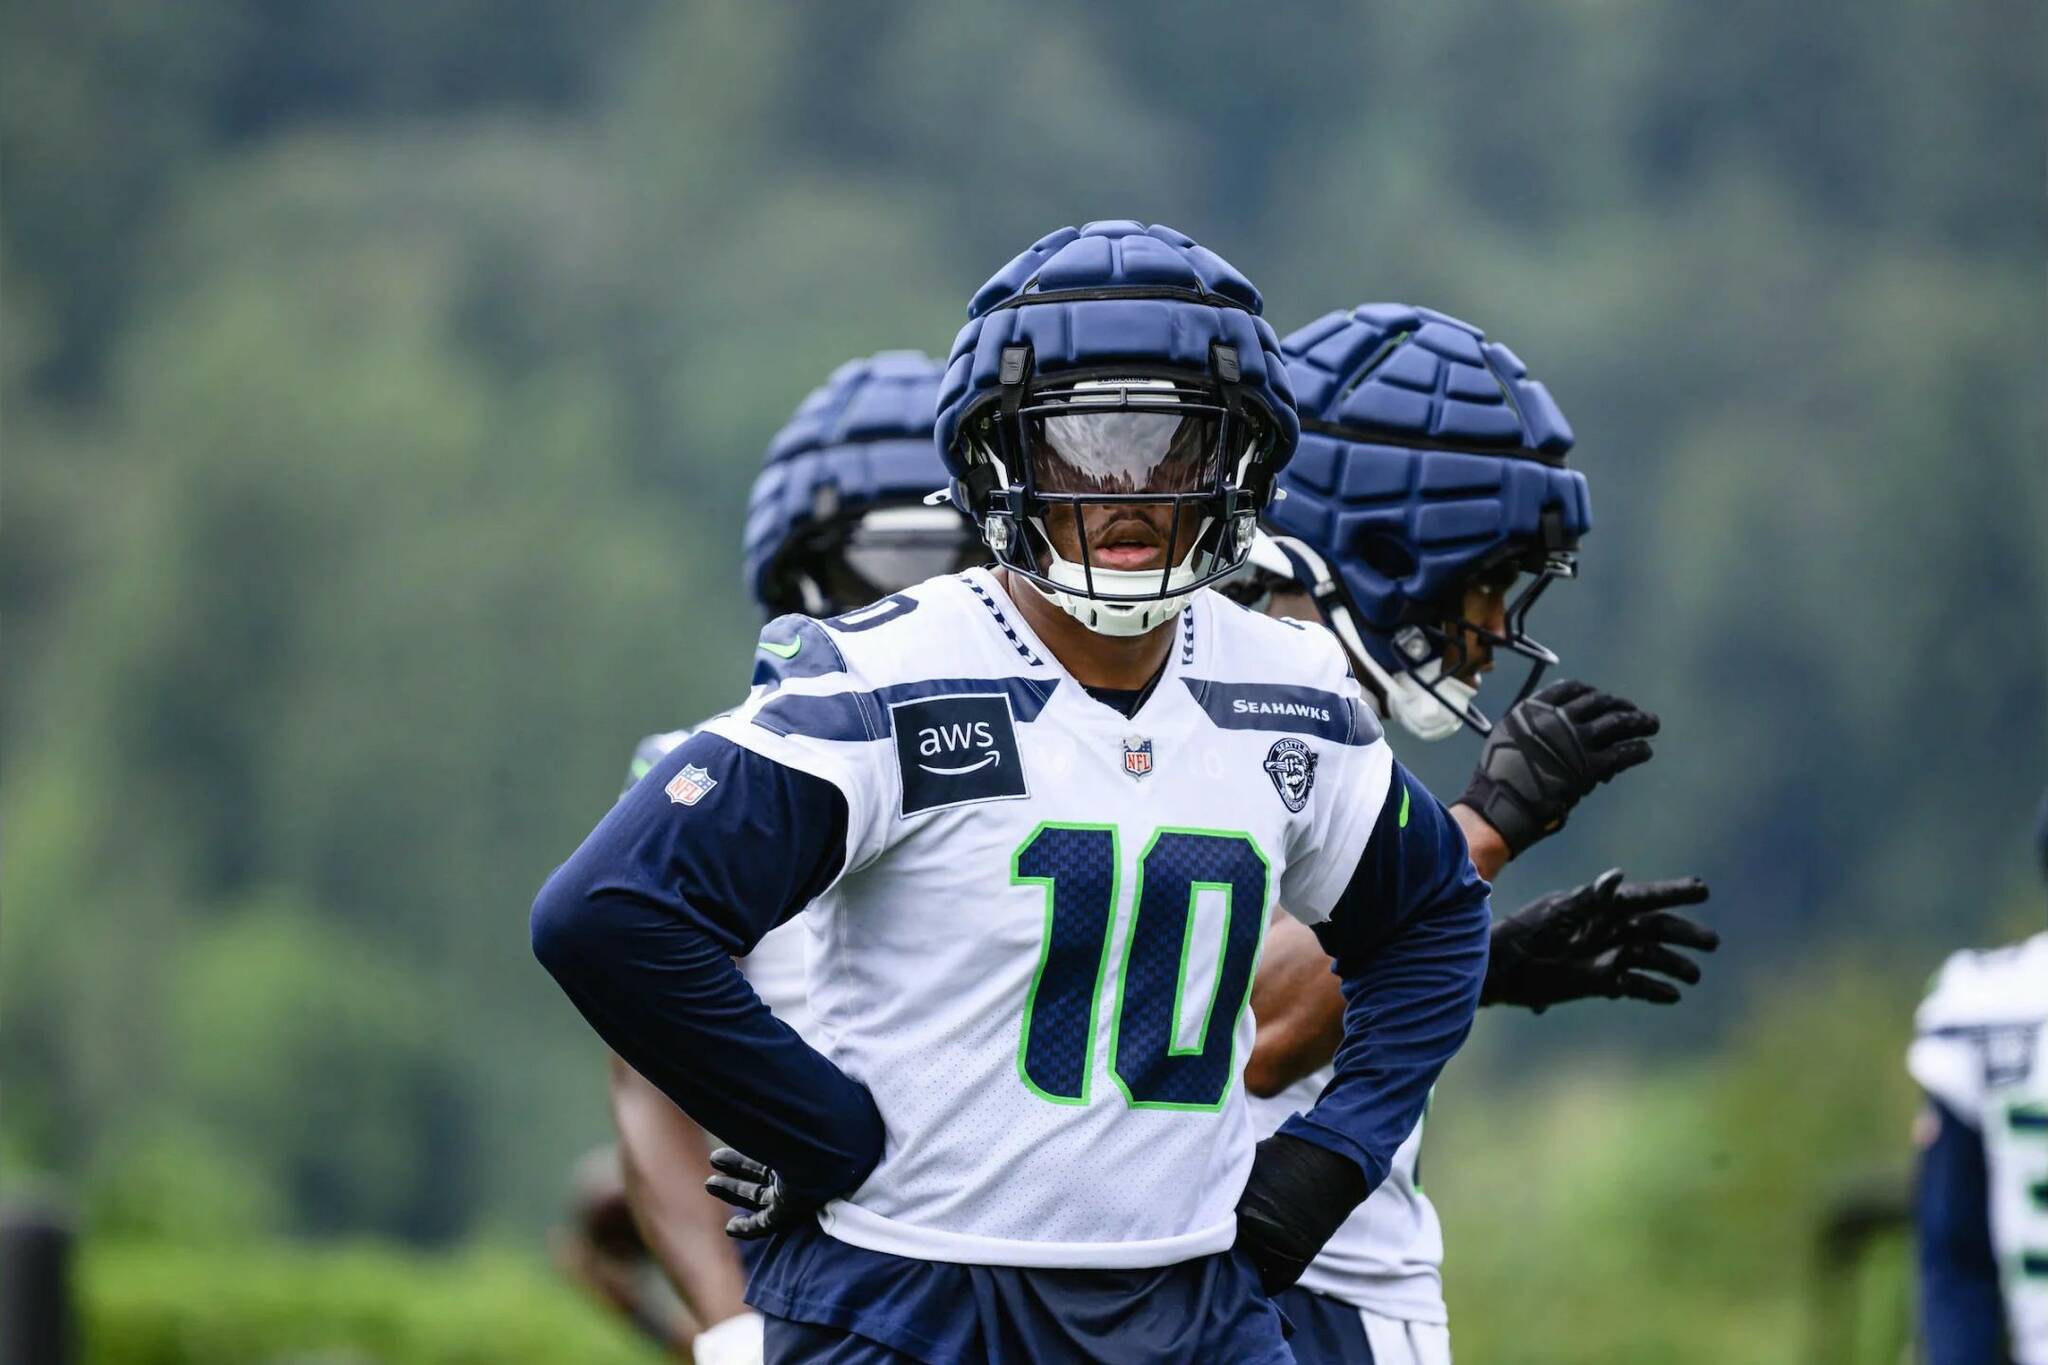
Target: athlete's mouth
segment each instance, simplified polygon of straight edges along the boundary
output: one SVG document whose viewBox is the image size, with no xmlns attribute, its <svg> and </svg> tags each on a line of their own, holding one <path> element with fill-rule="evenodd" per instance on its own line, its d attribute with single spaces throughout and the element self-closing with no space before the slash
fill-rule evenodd
<svg viewBox="0 0 2048 1365">
<path fill-rule="evenodd" d="M 1127 518 L 1114 524 L 1100 534 L 1099 543 L 1091 545 L 1091 560 L 1095 566 L 1110 570 L 1131 571 L 1159 568 L 1164 555 L 1165 544 L 1160 534 L 1146 520 Z"/>
<path fill-rule="evenodd" d="M 1484 675 L 1493 671 L 1495 666 L 1491 649 L 1485 646 L 1468 646 L 1469 651 L 1461 667 L 1452 675 L 1460 682 L 1475 689 L 1480 686 Z"/>
</svg>

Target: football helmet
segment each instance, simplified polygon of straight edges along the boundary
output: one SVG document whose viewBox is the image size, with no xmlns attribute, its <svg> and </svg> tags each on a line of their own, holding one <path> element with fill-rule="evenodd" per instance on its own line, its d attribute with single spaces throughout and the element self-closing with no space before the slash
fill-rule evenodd
<svg viewBox="0 0 2048 1365">
<path fill-rule="evenodd" d="M 1584 475 L 1564 467 L 1574 434 L 1550 395 L 1512 352 L 1469 324 L 1429 309 L 1397 304 L 1371 304 L 1326 315 L 1282 340 L 1303 426 L 1299 451 L 1278 481 L 1281 495 L 1265 516 L 1274 539 L 1257 550 L 1255 564 L 1304 588 L 1384 698 L 1389 714 L 1420 739 L 1441 739 L 1464 725 L 1486 734 L 1492 723 L 1475 703 L 1476 686 L 1461 679 L 1476 643 L 1528 659 L 1530 671 L 1514 701 L 1527 697 L 1557 656 L 1528 633 L 1528 613 L 1552 582 L 1575 575 L 1578 542 L 1591 526 L 1590 500 Z M 1503 630 L 1464 620 L 1465 592 L 1490 583 L 1506 593 Z"/>
<path fill-rule="evenodd" d="M 820 388 L 808 395 L 772 441 L 749 498 L 744 541 L 745 572 L 752 595 L 770 617 L 792 612 L 818 616 L 850 610 L 940 574 L 987 560 L 970 522 L 951 506 L 927 504 L 927 495 L 945 486 L 948 476 L 932 438 L 933 414 L 942 366 L 919 351 L 886 351 L 841 365 Z"/>
<path fill-rule="evenodd" d="M 977 292 L 951 353 L 938 399 L 938 440 L 956 504 L 973 518 L 995 559 L 1095 632 L 1120 636 L 1142 635 L 1175 616 L 1197 590 L 1238 570 L 1249 552 L 1257 520 L 1300 435 L 1286 371 L 1257 290 L 1229 264 L 1172 228 L 1111 220 L 1058 230 L 1017 257 Z M 1157 556 L 1161 567 L 1130 567 Z"/>
</svg>

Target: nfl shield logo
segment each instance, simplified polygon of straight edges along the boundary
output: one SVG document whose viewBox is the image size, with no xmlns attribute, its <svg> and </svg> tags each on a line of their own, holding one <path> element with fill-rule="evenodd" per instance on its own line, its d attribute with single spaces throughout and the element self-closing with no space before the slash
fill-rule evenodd
<svg viewBox="0 0 2048 1365">
<path fill-rule="evenodd" d="M 665 791 L 673 803 L 694 806 L 717 784 L 717 780 L 711 777 L 707 769 L 694 764 L 687 764 L 665 785 Z"/>
<path fill-rule="evenodd" d="M 1153 745 L 1149 738 L 1130 736 L 1123 740 L 1123 764 L 1125 772 L 1135 779 L 1141 779 L 1149 775 L 1153 767 Z"/>
</svg>

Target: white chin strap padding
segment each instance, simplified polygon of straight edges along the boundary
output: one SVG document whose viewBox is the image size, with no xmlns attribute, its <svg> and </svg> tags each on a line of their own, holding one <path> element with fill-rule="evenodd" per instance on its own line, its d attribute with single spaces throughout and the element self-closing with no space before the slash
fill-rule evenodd
<svg viewBox="0 0 2048 1365">
<path fill-rule="evenodd" d="M 1442 659 L 1431 659 L 1416 671 L 1422 678 L 1407 674 L 1389 675 L 1366 655 L 1367 666 L 1385 692 L 1393 718 L 1418 739 L 1431 743 L 1457 733 L 1464 724 L 1459 712 L 1446 705 L 1423 682 L 1428 682 L 1440 693 L 1461 708 L 1469 706 L 1478 689 L 1455 678 L 1441 678 Z"/>
<path fill-rule="evenodd" d="M 1080 566 L 1050 552 L 1046 576 L 1061 587 L 1055 590 L 1033 585 L 1047 599 L 1094 632 L 1114 637 L 1142 636 L 1178 615 L 1194 595 L 1191 584 L 1199 577 L 1193 565 L 1201 551 L 1191 548 L 1186 559 L 1166 575 L 1167 596 L 1154 600 L 1112 600 L 1116 596 L 1130 597 L 1160 588 L 1161 576 L 1157 570 L 1092 570 L 1095 589 L 1111 597 L 1090 597 L 1086 590 L 1091 575 Z"/>
<path fill-rule="evenodd" d="M 1419 740 L 1432 743 L 1457 733 L 1464 723 L 1461 717 L 1422 684 L 1425 680 L 1461 707 L 1469 706 L 1478 689 L 1454 678 L 1441 678 L 1442 658 L 1431 659 L 1416 670 L 1422 680 L 1406 672 L 1394 676 L 1381 666 L 1364 646 L 1357 625 L 1348 611 L 1340 607 L 1331 613 L 1331 623 L 1355 663 L 1362 667 L 1383 696 L 1390 715 Z"/>
</svg>

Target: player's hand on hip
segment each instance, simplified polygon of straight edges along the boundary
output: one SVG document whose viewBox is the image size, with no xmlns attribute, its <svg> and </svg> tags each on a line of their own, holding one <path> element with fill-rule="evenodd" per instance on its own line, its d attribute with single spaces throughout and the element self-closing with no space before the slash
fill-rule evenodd
<svg viewBox="0 0 2048 1365">
<path fill-rule="evenodd" d="M 1619 868 L 1609 870 L 1588 884 L 1543 895 L 1494 926 L 1481 1004 L 1518 1004 L 1539 1013 L 1550 1005 L 1583 998 L 1627 998 L 1668 1005 L 1681 999 L 1680 986 L 1699 982 L 1699 965 L 1683 951 L 1711 953 L 1719 946 L 1719 934 L 1672 909 L 1706 902 L 1709 889 L 1700 877 L 1630 883 Z"/>
<path fill-rule="evenodd" d="M 1648 761 L 1652 754 L 1649 741 L 1661 728 L 1658 718 L 1627 699 L 1570 679 L 1552 683 L 1510 709 L 1489 735 L 1462 800 L 1498 831 L 1514 856 L 1561 828 L 1578 801 L 1619 773 Z"/>
<path fill-rule="evenodd" d="M 1272 1296 L 1293 1285 L 1328 1240 L 1369 1192 L 1364 1174 L 1352 1160 L 1306 1140 L 1277 1132 L 1258 1143 L 1251 1172 L 1237 1207 L 1238 1230 L 1234 1249 L 1246 1255 L 1259 1275 L 1265 1292 Z"/>
<path fill-rule="evenodd" d="M 802 1223 L 815 1213 L 816 1203 L 793 1195 L 770 1168 L 727 1146 L 713 1150 L 709 1159 L 715 1173 L 706 1179 L 705 1188 L 717 1198 L 741 1210 L 725 1223 L 726 1235 L 743 1240 L 761 1239 Z"/>
</svg>

